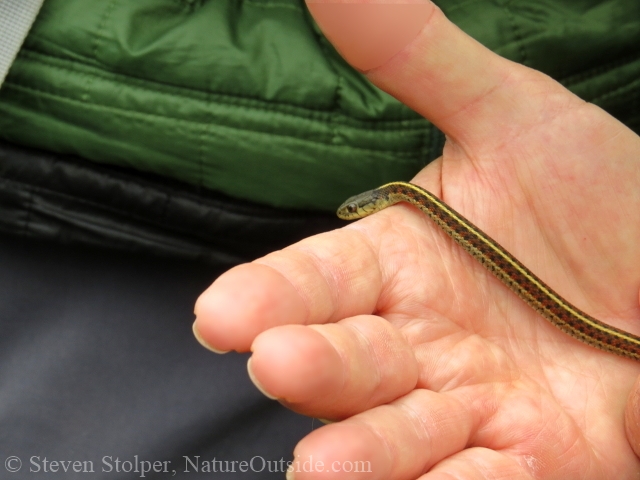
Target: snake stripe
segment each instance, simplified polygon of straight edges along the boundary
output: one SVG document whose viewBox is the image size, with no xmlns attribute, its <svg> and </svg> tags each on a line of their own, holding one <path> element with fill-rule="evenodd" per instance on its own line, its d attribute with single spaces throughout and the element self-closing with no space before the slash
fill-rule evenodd
<svg viewBox="0 0 640 480">
<path fill-rule="evenodd" d="M 406 202 L 415 206 L 425 213 L 455 242 L 477 260 L 523 300 L 542 316 L 564 332 L 581 341 L 600 349 L 625 357 L 640 360 L 640 337 L 634 335 L 600 321 L 574 306 L 559 295 L 498 243 L 469 221 L 430 192 L 416 185 L 404 182 L 392 182 L 375 189 L 350 198 L 340 206 L 337 213 L 340 218 L 350 220 L 364 217 L 400 202 Z"/>
</svg>

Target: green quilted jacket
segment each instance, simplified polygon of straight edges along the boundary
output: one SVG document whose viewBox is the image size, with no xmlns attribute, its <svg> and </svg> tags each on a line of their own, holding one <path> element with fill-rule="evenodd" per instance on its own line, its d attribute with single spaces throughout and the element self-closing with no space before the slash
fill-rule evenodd
<svg viewBox="0 0 640 480">
<path fill-rule="evenodd" d="M 115 165 L 174 179 L 193 186 L 265 205 L 330 212 L 347 196 L 391 180 L 408 179 L 442 152 L 443 135 L 417 114 L 371 85 L 364 77 L 349 67 L 325 40 L 300 0 L 47 0 L 0 92 L 0 140 L 81 157 L 85 161 Z M 547 73 L 586 100 L 599 105 L 637 131 L 640 127 L 640 1 L 632 0 L 438 0 L 438 5 L 453 22 L 491 49 L 508 58 Z"/>
</svg>

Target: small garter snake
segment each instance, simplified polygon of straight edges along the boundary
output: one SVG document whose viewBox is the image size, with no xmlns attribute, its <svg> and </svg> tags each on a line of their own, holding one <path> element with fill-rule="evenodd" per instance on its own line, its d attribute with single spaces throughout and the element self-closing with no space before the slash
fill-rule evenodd
<svg viewBox="0 0 640 480">
<path fill-rule="evenodd" d="M 367 216 L 400 202 L 406 202 L 415 206 L 425 213 L 451 238 L 536 311 L 564 332 L 594 347 L 622 356 L 640 360 L 640 337 L 631 334 L 597 320 L 574 306 L 560 296 L 494 240 L 430 192 L 413 184 L 402 182 L 393 182 L 347 199 L 339 208 L 336 214 L 342 219 L 351 220 Z"/>
</svg>

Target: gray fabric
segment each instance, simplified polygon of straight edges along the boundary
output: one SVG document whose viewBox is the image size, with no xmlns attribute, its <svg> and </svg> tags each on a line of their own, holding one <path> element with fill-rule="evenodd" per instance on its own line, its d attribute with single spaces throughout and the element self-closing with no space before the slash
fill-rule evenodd
<svg viewBox="0 0 640 480">
<path fill-rule="evenodd" d="M 126 472 L 132 464 L 116 471 L 115 461 L 170 461 L 170 474 L 147 472 L 143 479 L 195 480 L 200 479 L 285 480 L 280 461 L 291 461 L 294 444 L 321 423 L 295 414 L 260 394 L 249 380 L 246 371 L 247 355 L 215 355 L 198 345 L 191 332 L 193 304 L 199 293 L 211 283 L 221 269 L 194 261 L 184 261 L 91 248 L 66 248 L 51 242 L 37 242 L 0 234 L 0 469 L 1 480 L 59 480 L 66 479 L 107 480 L 130 480 L 143 478 L 142 473 Z M 92 462 L 94 473 L 85 472 L 44 471 L 44 460 Z M 253 468 L 240 472 L 238 462 L 253 462 Z M 218 473 L 208 473 L 204 465 L 210 466 L 216 458 Z M 199 474 L 184 458 L 199 465 Z M 4 464 L 8 467 L 20 470 L 10 474 Z M 262 468 L 262 460 L 271 466 Z"/>
<path fill-rule="evenodd" d="M 42 5 L 44 0 L 0 0 L 0 86 L 2 85 L 8 72 L 34 21 Z"/>
</svg>

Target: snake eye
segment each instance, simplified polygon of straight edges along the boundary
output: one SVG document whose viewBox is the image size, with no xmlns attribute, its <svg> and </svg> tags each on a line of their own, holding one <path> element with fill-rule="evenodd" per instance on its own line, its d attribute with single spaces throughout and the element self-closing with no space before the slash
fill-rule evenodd
<svg viewBox="0 0 640 480">
<path fill-rule="evenodd" d="M 352 214 L 357 212 L 357 205 L 354 203 L 349 203 L 346 208 L 347 212 Z"/>
</svg>

